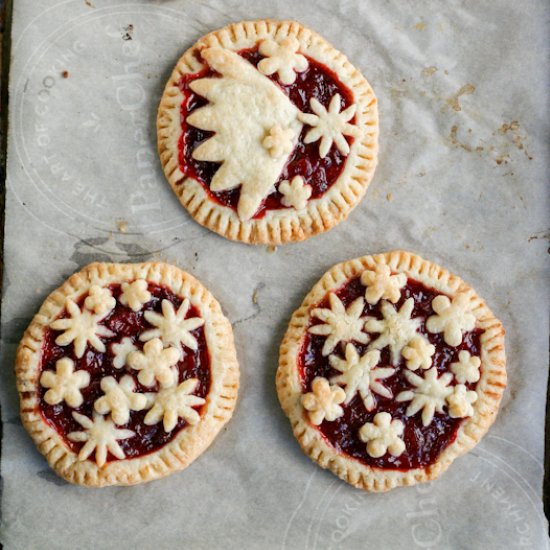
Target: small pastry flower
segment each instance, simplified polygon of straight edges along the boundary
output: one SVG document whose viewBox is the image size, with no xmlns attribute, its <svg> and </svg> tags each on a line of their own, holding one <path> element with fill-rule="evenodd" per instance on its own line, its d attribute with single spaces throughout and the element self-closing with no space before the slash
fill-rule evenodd
<svg viewBox="0 0 550 550">
<path fill-rule="evenodd" d="M 268 76 L 277 73 L 282 84 L 287 85 L 293 84 L 296 79 L 296 72 L 302 72 L 306 70 L 308 66 L 308 62 L 305 56 L 298 53 L 299 43 L 295 37 L 287 37 L 279 42 L 268 39 L 261 42 L 259 49 L 260 54 L 266 57 L 258 63 L 258 70 L 263 74 Z"/>
<path fill-rule="evenodd" d="M 397 402 L 411 401 L 406 411 L 407 416 L 414 416 L 418 411 L 422 410 L 422 422 L 425 427 L 431 424 L 435 412 L 442 413 L 446 398 L 453 393 L 453 388 L 448 386 L 452 380 L 452 373 L 444 373 L 439 379 L 436 366 L 432 368 L 426 371 L 423 378 L 408 370 L 403 373 L 408 381 L 415 388 L 399 393 L 396 398 Z"/>
<path fill-rule="evenodd" d="M 440 295 L 433 299 L 432 303 L 432 307 L 436 314 L 428 318 L 426 322 L 426 327 L 429 332 L 434 333 L 439 333 L 443 332 L 444 341 L 451 346 L 458 346 L 462 341 L 463 331 L 470 331 L 474 329 L 476 320 L 470 309 L 470 301 L 467 293 L 459 293 L 451 300 L 446 296 Z"/>
<path fill-rule="evenodd" d="M 305 184 L 303 178 L 300 176 L 294 176 L 290 182 L 287 180 L 282 181 L 279 185 L 278 190 L 283 196 L 281 202 L 284 206 L 293 207 L 297 210 L 303 210 L 307 205 L 308 200 L 311 196 L 312 192 L 311 186 Z"/>
<path fill-rule="evenodd" d="M 90 343 L 98 352 L 105 352 L 106 348 L 100 337 L 111 337 L 115 335 L 106 327 L 98 324 L 102 317 L 94 314 L 90 311 L 86 309 L 81 310 L 75 302 L 69 298 L 66 302 L 66 309 L 71 317 L 54 320 L 49 326 L 55 330 L 63 330 L 64 332 L 56 338 L 55 343 L 61 346 L 66 346 L 74 341 L 74 348 L 76 357 L 81 358 L 84 354 L 87 344 Z"/>
<path fill-rule="evenodd" d="M 435 346 L 429 343 L 427 339 L 419 335 L 419 336 L 413 338 L 403 349 L 401 353 L 406 360 L 406 367 L 414 372 L 420 368 L 425 370 L 430 368 L 432 365 L 432 357 L 435 353 Z"/>
<path fill-rule="evenodd" d="M 55 405 L 65 401 L 71 408 L 78 408 L 83 402 L 83 397 L 80 390 L 88 386 L 90 382 L 90 375 L 87 371 L 79 370 L 75 372 L 74 367 L 74 362 L 69 358 L 65 357 L 56 361 L 56 372 L 50 371 L 44 371 L 40 378 L 40 384 L 45 388 L 51 388 L 44 394 L 44 400 L 51 405 Z"/>
<path fill-rule="evenodd" d="M 284 129 L 279 125 L 275 125 L 269 130 L 269 135 L 264 138 L 262 144 L 268 151 L 271 157 L 277 159 L 290 154 L 294 147 L 294 136 L 295 132 L 291 128 Z"/>
<path fill-rule="evenodd" d="M 335 94 L 331 99 L 328 110 L 315 98 L 310 98 L 310 105 L 314 114 L 306 113 L 300 113 L 298 117 L 300 121 L 312 127 L 307 133 L 304 139 L 304 143 L 308 144 L 320 140 L 319 151 L 320 158 L 325 158 L 334 143 L 339 151 L 344 155 L 348 155 L 350 151 L 349 145 L 344 136 L 350 136 L 357 137 L 361 134 L 358 127 L 348 122 L 354 117 L 357 105 L 353 104 L 340 113 L 341 105 L 341 99 L 339 94 Z"/>
<path fill-rule="evenodd" d="M 177 386 L 160 390 L 155 399 L 153 406 L 145 417 L 144 422 L 147 425 L 154 425 L 162 420 L 165 432 L 169 432 L 173 430 L 177 424 L 178 418 L 184 418 L 187 423 L 193 425 L 197 424 L 200 419 L 200 415 L 193 407 L 205 404 L 205 399 L 191 394 L 195 390 L 199 383 L 199 379 L 193 378 L 186 380 Z"/>
<path fill-rule="evenodd" d="M 346 400 L 343 402 L 347 404 L 353 399 L 358 390 L 367 410 L 372 410 L 375 406 L 375 401 L 373 393 L 380 395 L 387 398 L 392 398 L 392 392 L 381 383 L 380 381 L 393 375 L 396 369 L 390 368 L 376 367 L 380 359 L 380 352 L 375 350 L 360 356 L 353 344 L 347 343 L 344 360 L 335 355 L 329 356 L 329 362 L 332 368 L 339 371 L 341 374 L 332 378 L 330 382 L 345 386 Z"/>
<path fill-rule="evenodd" d="M 380 299 L 385 299 L 395 304 L 400 299 L 401 295 L 400 289 L 406 284 L 407 278 L 405 274 L 401 273 L 392 275 L 390 267 L 385 264 L 378 264 L 374 270 L 370 269 L 364 271 L 361 276 L 361 284 L 367 287 L 365 294 L 366 301 L 373 306 L 378 303 Z"/>
<path fill-rule="evenodd" d="M 162 302 L 162 315 L 153 311 L 146 311 L 144 314 L 145 319 L 156 328 L 144 332 L 140 337 L 140 341 L 147 341 L 155 338 L 160 338 L 166 347 L 173 346 L 179 350 L 180 344 L 189 348 L 194 351 L 198 349 L 198 343 L 195 337 L 190 332 L 204 325 L 204 319 L 196 317 L 185 319 L 190 307 L 190 303 L 188 299 L 184 299 L 176 314 L 173 304 L 165 298 Z"/>
<path fill-rule="evenodd" d="M 372 423 L 366 422 L 359 431 L 359 437 L 363 442 L 367 443 L 367 453 L 373 458 L 379 458 L 383 456 L 388 452 L 395 457 L 400 456 L 405 450 L 405 444 L 403 440 L 404 426 L 403 422 L 397 419 L 392 420 L 391 415 L 387 412 L 380 412 L 375 415 Z"/>
<path fill-rule="evenodd" d="M 340 417 L 344 413 L 340 404 L 345 401 L 346 395 L 343 389 L 337 386 L 331 386 L 326 378 L 316 377 L 311 384 L 312 392 L 307 393 L 302 396 L 301 400 L 304 407 L 308 412 L 309 419 L 315 425 L 320 425 L 324 420 L 333 421 Z"/>
<path fill-rule="evenodd" d="M 156 338 L 144 344 L 143 352 L 137 351 L 130 353 L 127 358 L 127 363 L 132 369 L 140 371 L 138 375 L 138 379 L 141 384 L 147 387 L 153 386 L 157 380 L 162 387 L 166 388 L 174 385 L 177 381 L 177 376 L 172 366 L 176 365 L 180 358 L 180 351 L 174 347 L 164 348 L 160 339 Z"/>
<path fill-rule="evenodd" d="M 399 358 L 402 351 L 408 344 L 412 340 L 418 335 L 417 331 L 421 324 L 421 320 L 417 318 L 413 319 L 411 317 L 414 307 L 414 299 L 410 298 L 404 302 L 398 312 L 393 305 L 384 300 L 380 308 L 383 317 L 382 321 L 373 317 L 367 317 L 365 325 L 366 330 L 370 332 L 380 333 L 379 337 L 370 344 L 369 348 L 380 350 L 387 346 L 390 346 L 392 362 L 395 366 L 399 362 Z"/>
<path fill-rule="evenodd" d="M 326 356 L 332 353 L 338 343 L 343 342 L 355 341 L 364 344 L 368 343 L 370 337 L 363 330 L 364 320 L 361 316 L 364 306 L 364 298 L 358 298 L 346 309 L 341 301 L 335 293 L 329 293 L 329 300 L 330 309 L 324 308 L 316 308 L 312 310 L 311 315 L 323 321 L 323 324 L 314 325 L 308 329 L 309 333 L 317 335 L 327 336 L 322 351 L 322 355 Z"/>
<path fill-rule="evenodd" d="M 478 397 L 476 391 L 469 391 L 464 384 L 459 384 L 453 388 L 453 392 L 446 398 L 447 400 L 449 416 L 453 418 L 459 418 L 470 417 L 474 414 L 474 410 L 472 404 L 476 402 Z"/>
<path fill-rule="evenodd" d="M 101 381 L 100 385 L 104 395 L 96 400 L 94 404 L 95 411 L 103 415 L 110 413 L 112 418 L 117 425 L 124 425 L 130 420 L 130 411 L 140 411 L 147 407 L 147 398 L 145 394 L 141 394 L 135 393 L 136 383 L 132 376 L 126 375 L 118 383 L 113 376 L 104 377 Z"/>
<path fill-rule="evenodd" d="M 125 282 L 121 285 L 122 292 L 119 298 L 120 303 L 131 308 L 135 312 L 140 311 L 144 305 L 151 299 L 151 294 L 148 290 L 148 284 L 146 280 L 138 279 L 131 283 Z"/>
<path fill-rule="evenodd" d="M 118 429 L 112 420 L 94 412 L 93 420 L 77 412 L 73 412 L 73 418 L 85 429 L 82 431 L 72 432 L 67 435 L 68 439 L 74 442 L 86 442 L 78 454 L 78 458 L 81 462 L 85 460 L 95 451 L 95 459 L 98 466 L 101 467 L 105 464 L 108 451 L 117 458 L 124 459 L 125 457 L 124 453 L 117 441 L 130 438 L 136 435 L 134 431 L 126 429 Z"/>
<path fill-rule="evenodd" d="M 87 297 L 84 302 L 85 307 L 94 313 L 102 317 L 102 318 L 108 315 L 114 308 L 116 304 L 116 301 L 111 292 L 108 288 L 103 288 L 97 285 L 93 285 L 90 289 Z"/>
<path fill-rule="evenodd" d="M 126 364 L 127 358 L 129 354 L 138 350 L 130 337 L 124 337 L 120 343 L 116 343 L 112 344 L 112 350 L 114 357 L 113 362 L 113 366 L 118 369 L 123 368 Z"/>
<path fill-rule="evenodd" d="M 461 350 L 458 355 L 459 361 L 451 364 L 450 369 L 454 374 L 457 381 L 462 384 L 467 383 L 474 383 L 480 380 L 480 371 L 481 361 L 479 357 L 471 356 L 469 352 L 465 350 Z"/>
</svg>

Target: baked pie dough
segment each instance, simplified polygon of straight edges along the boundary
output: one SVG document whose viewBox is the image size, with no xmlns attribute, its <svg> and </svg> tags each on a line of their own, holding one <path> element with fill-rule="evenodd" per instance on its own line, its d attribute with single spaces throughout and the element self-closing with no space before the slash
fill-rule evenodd
<svg viewBox="0 0 550 550">
<path fill-rule="evenodd" d="M 398 486 L 411 485 L 436 478 L 459 456 L 470 450 L 484 435 L 495 419 L 506 383 L 504 329 L 475 291 L 459 278 L 441 267 L 409 252 L 397 251 L 351 260 L 335 266 L 316 284 L 292 318 L 281 346 L 276 383 L 280 402 L 291 423 L 295 435 L 307 455 L 352 485 L 371 491 L 385 491 Z"/>
<path fill-rule="evenodd" d="M 277 244 L 302 240 L 329 229 L 344 219 L 363 196 L 374 172 L 377 159 L 378 120 L 376 99 L 370 85 L 345 57 L 316 33 L 292 21 L 261 20 L 233 24 L 204 36 L 180 58 L 166 86 L 160 105 L 157 122 L 159 153 L 166 177 L 181 202 L 199 223 L 230 239 L 253 243 Z"/>
<path fill-rule="evenodd" d="M 75 274 L 48 297 L 27 329 L 17 351 L 16 372 L 23 424 L 52 468 L 66 480 L 83 486 L 130 485 L 159 478 L 186 467 L 206 449 L 232 414 L 237 398 L 239 374 L 231 326 L 214 297 L 192 276 L 173 266 L 161 263 L 121 264 L 94 263 Z"/>
</svg>

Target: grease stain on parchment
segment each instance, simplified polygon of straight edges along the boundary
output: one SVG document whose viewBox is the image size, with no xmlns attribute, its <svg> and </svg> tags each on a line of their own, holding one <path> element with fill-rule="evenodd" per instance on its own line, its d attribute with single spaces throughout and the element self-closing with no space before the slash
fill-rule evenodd
<svg viewBox="0 0 550 550">
<path fill-rule="evenodd" d="M 509 133 L 512 137 L 512 143 L 519 151 L 523 151 L 529 160 L 532 160 L 533 158 L 528 152 L 525 146 L 524 142 L 527 138 L 527 135 L 522 135 L 520 132 L 520 123 L 516 120 L 514 120 L 509 123 L 503 123 L 501 127 L 498 130 L 498 135 L 505 136 Z"/>
<path fill-rule="evenodd" d="M 117 220 L 117 224 L 118 230 L 120 233 L 127 233 L 128 229 L 128 222 L 124 219 L 121 218 Z"/>
<path fill-rule="evenodd" d="M 231 322 L 232 326 L 234 327 L 242 323 L 247 322 L 256 318 L 260 314 L 262 310 L 258 297 L 261 290 L 265 288 L 265 283 L 261 282 L 260 281 L 253 291 L 252 297 L 252 301 L 254 312 L 244 317 L 238 319 Z"/>
<path fill-rule="evenodd" d="M 454 111 L 458 112 L 462 110 L 461 108 L 460 101 L 461 96 L 466 95 L 470 95 L 475 92 L 476 88 L 473 84 L 467 83 L 460 88 L 457 93 L 450 97 L 446 99 L 446 102 Z"/>
<path fill-rule="evenodd" d="M 486 154 L 488 158 L 494 161 L 497 166 L 506 165 L 510 163 L 514 160 L 514 150 L 523 152 L 530 161 L 534 158 L 528 153 L 524 143 L 528 136 L 520 133 L 520 126 L 519 121 L 515 120 L 509 123 L 505 122 L 496 130 L 491 135 L 493 139 L 489 140 L 480 140 L 476 145 L 472 136 L 473 132 L 471 128 L 468 128 L 467 132 L 461 131 L 458 124 L 452 125 L 448 138 L 448 141 L 452 147 L 461 149 L 470 153 L 475 153 L 479 155 Z M 503 174 L 513 176 L 514 172 L 510 171 Z"/>
<path fill-rule="evenodd" d="M 94 262 L 111 262 L 115 256 L 118 261 L 125 262 L 146 261 L 150 259 L 152 254 L 149 250 L 137 243 L 125 242 L 112 237 L 101 237 L 79 238 L 73 245 L 73 251 L 69 259 L 79 267 Z"/>
<path fill-rule="evenodd" d="M 425 67 L 421 72 L 421 76 L 427 78 L 431 76 L 437 72 L 438 70 L 439 69 L 435 66 L 428 66 L 430 67 Z"/>
<path fill-rule="evenodd" d="M 530 236 L 527 240 L 529 243 L 533 241 L 540 240 L 547 240 L 550 244 L 550 229 L 546 230 L 537 232 Z"/>
</svg>

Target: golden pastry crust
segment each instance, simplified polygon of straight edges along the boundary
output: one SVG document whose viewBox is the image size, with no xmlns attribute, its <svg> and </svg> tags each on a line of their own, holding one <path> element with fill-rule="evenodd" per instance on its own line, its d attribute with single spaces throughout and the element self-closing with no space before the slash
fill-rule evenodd
<svg viewBox="0 0 550 550">
<path fill-rule="evenodd" d="M 376 167 L 378 146 L 378 115 L 376 98 L 367 80 L 349 62 L 346 57 L 316 33 L 296 22 L 290 21 L 258 20 L 233 24 L 204 36 L 180 58 L 164 90 L 157 117 L 158 149 L 165 175 L 180 201 L 197 222 L 227 238 L 253 244 L 280 244 L 295 241 L 300 241 L 327 230 L 344 220 L 365 194 Z M 304 209 L 286 208 L 268 211 L 259 219 L 241 219 L 235 211 L 212 200 L 201 184 L 192 178 L 184 175 L 180 169 L 178 141 L 181 135 L 180 108 L 184 98 L 179 84 L 183 76 L 197 73 L 204 67 L 196 54 L 210 47 L 221 47 L 230 51 L 237 51 L 257 45 L 260 41 L 268 39 L 281 40 L 290 36 L 299 42 L 299 51 L 324 64 L 337 74 L 340 81 L 352 91 L 357 109 L 355 115 L 359 132 L 352 145 L 343 171 L 328 191 L 318 199 L 310 200 Z"/>
<path fill-rule="evenodd" d="M 358 258 L 338 264 L 326 273 L 306 297 L 299 309 L 294 312 L 280 348 L 280 357 L 276 380 L 277 392 L 283 409 L 290 420 L 294 434 L 304 451 L 308 456 L 352 485 L 369 491 L 380 492 L 399 486 L 406 486 L 434 479 L 447 469 L 454 459 L 472 449 L 487 431 L 495 419 L 506 383 L 504 339 L 504 328 L 473 289 L 458 277 L 436 264 L 425 260 L 414 254 L 402 251 L 394 251 L 388 253 Z M 321 434 L 308 418 L 301 401 L 303 390 L 297 367 L 297 360 L 310 318 L 312 308 L 321 302 L 330 290 L 336 290 L 352 278 L 360 276 L 367 269 L 373 270 L 384 264 L 388 265 L 393 273 L 401 273 L 451 297 L 463 292 L 467 295 L 476 327 L 484 330 L 480 338 L 481 348 L 481 377 L 476 387 L 478 397 L 473 406 L 474 414 L 462 422 L 455 441 L 446 448 L 435 463 L 430 466 L 403 471 L 374 468 L 337 451 Z"/>
<path fill-rule="evenodd" d="M 159 262 L 153 263 L 125 264 L 93 263 L 73 275 L 62 285 L 48 296 L 28 327 L 18 348 L 15 367 L 22 422 L 40 450 L 56 473 L 71 483 L 92 487 L 112 485 L 131 485 L 159 478 L 186 467 L 208 447 L 222 427 L 230 418 L 236 404 L 239 381 L 239 369 L 233 339 L 232 327 L 224 315 L 218 302 L 198 280 L 176 267 Z M 100 468 L 93 460 L 78 460 L 77 454 L 68 448 L 57 431 L 46 422 L 39 409 L 42 346 L 46 329 L 64 308 L 68 297 L 76 301 L 88 292 L 93 285 L 104 286 L 132 281 L 141 279 L 164 286 L 180 297 L 188 298 L 204 320 L 204 332 L 210 356 L 211 385 L 198 423 L 186 426 L 166 445 L 155 452 L 136 458 L 108 462 Z"/>
</svg>

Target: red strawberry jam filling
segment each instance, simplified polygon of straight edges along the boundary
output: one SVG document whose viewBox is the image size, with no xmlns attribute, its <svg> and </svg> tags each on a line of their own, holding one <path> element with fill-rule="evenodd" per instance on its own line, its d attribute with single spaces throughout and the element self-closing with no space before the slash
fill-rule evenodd
<svg viewBox="0 0 550 550">
<path fill-rule="evenodd" d="M 90 374 L 90 384 L 81 390 L 84 401 L 80 407 L 72 408 L 63 401 L 56 405 L 49 405 L 43 398 L 48 388 L 40 387 L 40 409 L 43 416 L 57 431 L 63 438 L 66 445 L 78 454 L 84 443 L 68 440 L 67 433 L 82 431 L 82 426 L 74 420 L 72 413 L 77 412 L 92 419 L 94 408 L 94 402 L 104 394 L 100 386 L 102 378 L 112 375 L 118 382 L 124 376 L 130 374 L 135 378 L 137 393 L 158 392 L 158 383 L 150 387 L 144 387 L 138 382 L 136 372 L 126 365 L 119 369 L 113 366 L 114 357 L 112 345 L 120 342 L 122 338 L 129 337 L 140 352 L 145 344 L 138 339 L 144 331 L 153 328 L 143 315 L 147 311 L 161 312 L 161 302 L 166 299 L 171 302 L 177 311 L 183 300 L 164 287 L 149 282 L 148 290 L 151 294 L 151 298 L 138 313 L 117 301 L 121 293 L 121 285 L 115 284 L 108 287 L 117 302 L 115 308 L 98 324 L 111 330 L 116 336 L 102 339 L 107 349 L 104 353 L 99 352 L 89 345 L 81 358 L 76 357 L 73 345 L 61 346 L 54 342 L 61 332 L 47 328 L 42 349 L 42 371 L 55 371 L 57 361 L 65 356 L 73 360 L 75 371 L 84 370 Z M 165 432 L 162 421 L 152 425 L 145 425 L 144 420 L 148 410 L 130 412 L 130 420 L 123 428 L 136 432 L 134 437 L 118 440 L 126 458 L 135 458 L 155 451 L 167 444 L 186 426 L 186 420 L 179 418 L 175 428 L 169 432 Z M 185 347 L 182 359 L 176 365 L 178 373 L 178 384 L 189 378 L 195 378 L 200 381 L 193 394 L 204 399 L 210 389 L 210 359 L 203 326 L 191 332 L 198 344 L 196 352 Z M 198 310 L 191 306 L 186 317 L 200 317 Z M 63 318 L 69 316 L 65 310 L 58 318 Z M 107 460 L 118 460 L 109 454 Z M 85 296 L 77 304 L 82 307 Z"/>
<path fill-rule="evenodd" d="M 341 404 L 345 414 L 333 421 L 324 420 L 318 428 L 326 440 L 335 448 L 369 466 L 385 469 L 405 470 L 424 467 L 435 463 L 445 448 L 455 440 L 459 428 L 464 419 L 451 417 L 445 413 L 435 413 L 433 420 L 428 426 L 423 426 L 420 412 L 410 417 L 405 414 L 409 402 L 397 402 L 395 398 L 400 392 L 410 390 L 411 386 L 403 375 L 403 371 L 407 369 L 403 356 L 397 365 L 392 364 L 389 346 L 381 350 L 380 366 L 395 367 L 395 373 L 382 382 L 392 393 L 392 398 L 375 395 L 376 407 L 368 412 L 358 392 L 348 404 Z M 431 304 L 433 299 L 441 293 L 409 278 L 407 283 L 401 290 L 401 297 L 395 305 L 398 310 L 408 298 L 412 297 L 415 303 L 411 318 L 421 318 L 420 332 L 435 348 L 432 366 L 437 367 L 438 376 L 449 371 L 451 363 L 458 361 L 459 351 L 466 350 L 473 356 L 480 356 L 480 337 L 483 331 L 478 329 L 463 334 L 462 343 L 455 348 L 446 344 L 442 334 L 433 334 L 427 331 L 425 326 L 427 318 L 434 314 Z M 373 421 L 375 415 L 380 412 L 389 412 L 393 419 L 400 419 L 404 425 L 403 440 L 407 448 L 398 458 L 388 453 L 379 458 L 373 458 L 367 453 L 366 444 L 359 439 L 358 432 L 365 423 Z M 331 367 L 328 356 L 322 356 L 322 350 L 325 340 L 323 336 L 306 333 L 299 359 L 299 369 L 304 393 L 311 391 L 311 384 L 315 377 L 331 378 L 341 373 Z M 346 307 L 365 294 L 365 288 L 357 277 L 351 280 L 335 292 Z M 375 306 L 365 302 L 363 314 L 381 319 L 380 300 Z M 366 353 L 368 345 L 352 342 L 360 355 Z M 340 344 L 333 352 L 340 357 L 344 357 Z M 327 298 L 316 307 L 329 308 Z M 315 318 L 311 318 L 310 327 L 321 322 Z M 468 390 L 474 390 L 477 384 L 465 384 Z M 369 333 L 372 341 L 379 335 Z M 454 378 L 450 386 L 458 384 Z M 415 373 L 422 376 L 421 370 Z"/>
<path fill-rule="evenodd" d="M 304 138 L 309 128 L 305 125 L 296 145 L 275 185 L 276 191 L 267 196 L 254 218 L 262 218 L 266 211 L 286 208 L 282 203 L 283 195 L 277 190 L 279 183 L 299 175 L 304 179 L 304 183 L 312 188 L 311 200 L 320 197 L 335 183 L 344 168 L 346 157 L 333 145 L 327 155 L 322 159 L 319 154 L 319 142 L 304 144 Z M 182 77 L 180 85 L 184 98 L 181 108 L 181 123 L 183 131 L 179 143 L 179 161 L 181 172 L 201 183 L 215 201 L 236 210 L 240 195 L 240 188 L 216 193 L 210 191 L 210 182 L 221 164 L 212 162 L 198 161 L 193 158 L 193 151 L 203 142 L 215 133 L 196 128 L 186 123 L 186 118 L 195 110 L 207 104 L 207 100 L 192 91 L 189 86 L 192 81 L 217 75 L 212 69 L 206 69 L 198 73 Z M 276 73 L 268 77 L 277 84 L 299 110 L 305 113 L 311 113 L 310 100 L 315 97 L 326 109 L 335 94 L 340 94 L 342 111 L 353 104 L 353 93 L 339 81 L 337 76 L 330 68 L 306 56 L 309 66 L 305 71 L 298 73 L 295 82 L 289 85 L 282 84 Z M 263 58 L 257 47 L 237 52 L 256 67 Z M 347 138 L 349 144 L 353 138 Z"/>
</svg>

